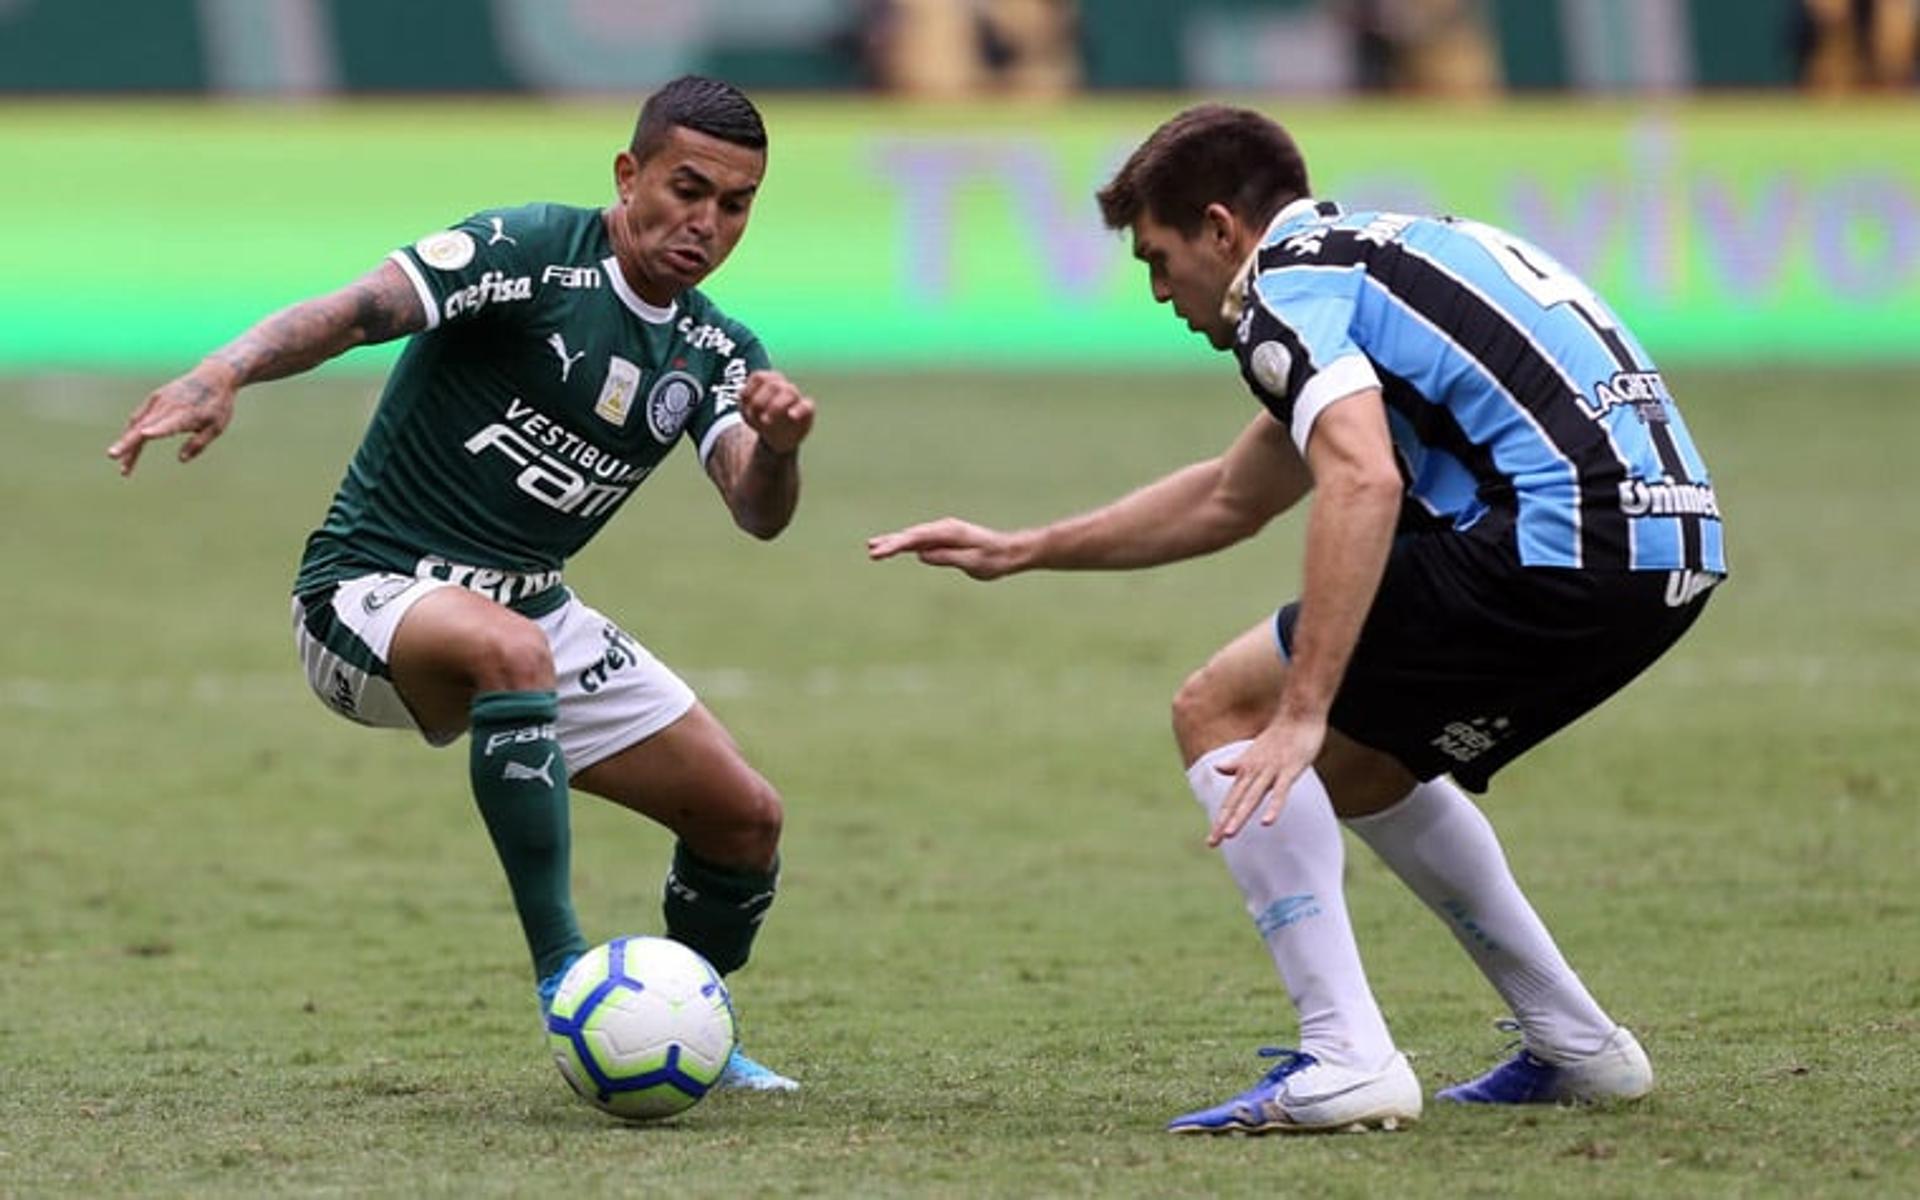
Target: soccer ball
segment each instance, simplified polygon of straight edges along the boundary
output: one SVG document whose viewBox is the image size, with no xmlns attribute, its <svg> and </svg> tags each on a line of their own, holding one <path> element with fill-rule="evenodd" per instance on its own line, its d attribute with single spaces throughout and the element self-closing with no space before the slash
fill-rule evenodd
<svg viewBox="0 0 1920 1200">
<path fill-rule="evenodd" d="M 710 964 L 693 950 L 666 938 L 637 936 L 616 938 L 585 953 L 567 972 L 555 993 L 547 1018 L 548 1040 L 560 1072 L 582 1098 L 612 1115 L 631 1120 L 657 1119 L 682 1112 L 700 1100 L 719 1078 L 736 1044 L 736 1028 L 728 990 Z"/>
</svg>

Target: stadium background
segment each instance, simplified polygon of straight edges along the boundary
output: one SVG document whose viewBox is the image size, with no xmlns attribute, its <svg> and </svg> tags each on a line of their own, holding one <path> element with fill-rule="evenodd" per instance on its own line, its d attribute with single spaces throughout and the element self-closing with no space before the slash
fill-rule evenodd
<svg viewBox="0 0 1920 1200">
<path fill-rule="evenodd" d="M 1045 0 L 0 0 L 0 1003 L 0 1198 L 51 1195 L 1257 1195 L 1290 1186 L 1328 1196 L 1920 1195 L 1920 912 L 1911 865 L 1920 858 L 1919 494 L 1904 483 L 1920 436 L 1920 122 L 1913 83 L 1913 0 L 1080 0 L 1073 24 Z M 1430 1111 L 1411 1137 L 1203 1145 L 1163 1136 L 1161 1122 L 1252 1078 L 1252 1047 L 1287 1036 L 1285 1006 L 1168 753 L 1166 702 L 1188 670 L 1297 586 L 1298 519 L 1226 553 L 1150 573 L 1032 576 L 992 586 L 859 554 L 865 534 L 946 511 L 1011 524 L 1084 508 L 1224 445 L 1251 412 L 1238 378 L 1152 304 L 1122 239 L 1099 229 L 1090 191 L 1149 127 L 1198 96 L 1256 103 L 1299 132 L 1324 193 L 1348 202 L 1452 210 L 1523 230 L 1590 278 L 1661 358 L 1728 508 L 1735 578 L 1682 648 L 1643 683 L 1505 773 L 1486 803 L 1522 878 L 1591 986 L 1648 1042 L 1664 1081 L 1649 1104 L 1599 1114 Z M 462 777 L 463 757 L 350 727 L 314 704 L 289 653 L 284 597 L 295 559 L 366 422 L 390 346 L 249 392 L 226 439 L 184 470 L 160 447 L 124 482 L 101 454 L 141 395 L 270 309 L 356 277 L 393 247 L 481 207 L 539 199 L 600 203 L 640 93 L 679 70 L 719 71 L 754 89 L 775 139 L 766 190 L 745 243 L 710 287 L 822 401 L 799 520 L 770 546 L 736 535 L 689 456 L 663 471 L 568 576 L 691 679 L 790 803 L 782 899 L 736 993 L 753 1052 L 808 1082 L 792 1100 L 715 1099 L 666 1129 L 620 1130 L 569 1096 L 538 1046 L 519 935 Z M 1490 993 L 1441 930 L 1371 855 L 1352 849 L 1347 888 L 1374 986 L 1425 1084 L 1463 1078 L 1501 1053 Z M 575 884 L 589 937 L 655 929 L 666 836 L 607 805 L 575 805 Z"/>
</svg>

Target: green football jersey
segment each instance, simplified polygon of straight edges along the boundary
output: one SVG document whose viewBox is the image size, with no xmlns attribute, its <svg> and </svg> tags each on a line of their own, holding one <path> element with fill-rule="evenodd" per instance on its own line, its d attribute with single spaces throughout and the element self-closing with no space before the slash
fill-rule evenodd
<svg viewBox="0 0 1920 1200">
<path fill-rule="evenodd" d="M 547 204 L 482 212 L 390 255 L 412 282 L 428 315 L 428 328 L 409 339 L 321 527 L 310 536 L 294 588 L 299 592 L 380 570 L 451 579 L 502 602 L 541 610 L 556 602 L 563 563 L 596 533 L 684 436 L 704 464 L 719 434 L 741 421 L 736 400 L 749 372 L 769 365 L 760 341 L 694 289 L 663 309 L 637 296 L 620 273 L 600 210 Z"/>
</svg>

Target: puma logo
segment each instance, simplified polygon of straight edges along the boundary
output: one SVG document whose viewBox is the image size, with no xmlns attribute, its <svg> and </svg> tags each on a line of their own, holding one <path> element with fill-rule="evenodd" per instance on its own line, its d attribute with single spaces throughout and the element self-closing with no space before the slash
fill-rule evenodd
<svg viewBox="0 0 1920 1200">
<path fill-rule="evenodd" d="M 503 241 L 508 243 L 517 245 L 518 240 L 505 233 L 503 218 L 496 216 L 489 218 L 493 231 L 486 244 L 490 246 Z"/>
<path fill-rule="evenodd" d="M 550 771 L 557 752 L 550 751 L 547 757 L 536 769 L 509 759 L 504 765 L 502 779 L 506 781 L 540 781 L 550 788 L 554 786 Z"/>
<path fill-rule="evenodd" d="M 562 334 L 556 331 L 548 339 L 548 343 L 559 358 L 561 362 L 563 384 L 567 381 L 573 364 L 586 355 L 584 351 L 569 354 Z"/>
</svg>

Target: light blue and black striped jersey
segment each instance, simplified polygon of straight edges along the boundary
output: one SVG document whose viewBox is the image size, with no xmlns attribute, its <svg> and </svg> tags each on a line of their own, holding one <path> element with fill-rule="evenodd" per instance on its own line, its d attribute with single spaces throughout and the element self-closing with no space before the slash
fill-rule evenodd
<svg viewBox="0 0 1920 1200">
<path fill-rule="evenodd" d="M 1707 471 L 1658 370 L 1636 340 L 1590 289 L 1539 249 L 1508 233 L 1471 221 L 1370 212 L 1345 213 L 1331 203 L 1303 198 L 1276 215 L 1244 277 L 1230 289 L 1229 312 L 1238 307 L 1235 350 L 1248 385 L 1305 451 L 1314 420 L 1327 405 L 1366 388 L 1379 387 L 1407 489 L 1406 522 L 1436 522 L 1514 543 L 1524 565 L 1601 569 L 1726 571 L 1720 512 Z"/>
</svg>

